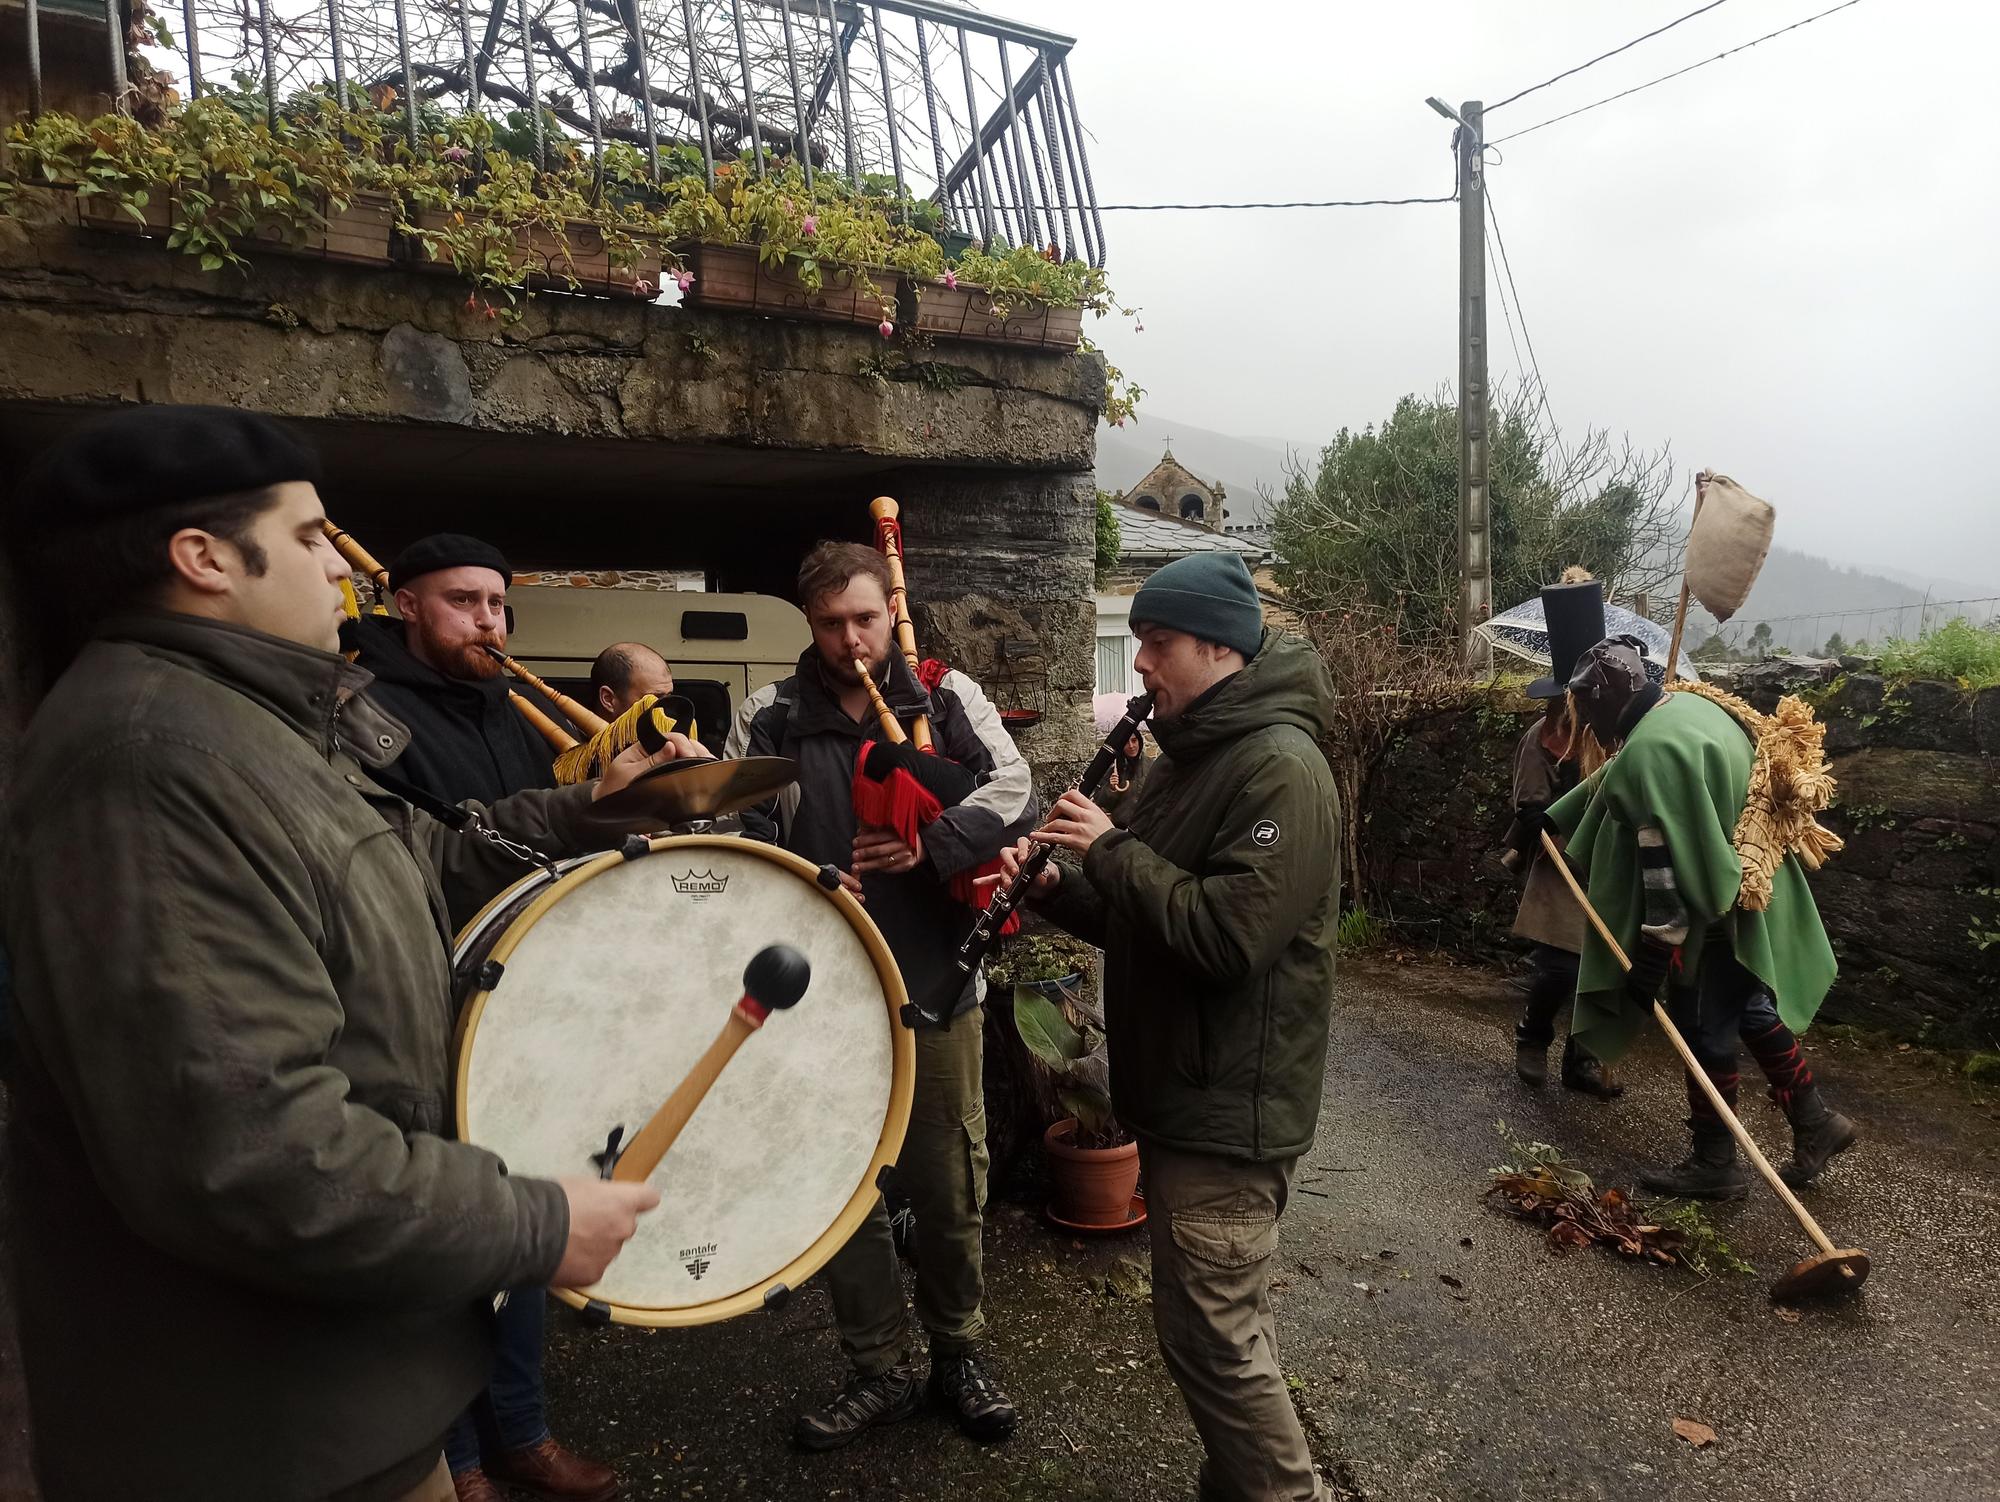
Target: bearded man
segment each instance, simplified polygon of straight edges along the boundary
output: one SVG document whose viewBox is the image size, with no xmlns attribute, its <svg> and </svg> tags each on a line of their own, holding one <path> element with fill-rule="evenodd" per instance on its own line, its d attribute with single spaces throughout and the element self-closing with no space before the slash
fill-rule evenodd
<svg viewBox="0 0 2000 1502">
<path fill-rule="evenodd" d="M 508 700 L 510 685 L 488 648 L 504 650 L 508 639 L 505 602 L 512 575 L 507 559 L 492 544 L 461 534 L 435 534 L 410 545 L 391 563 L 390 581 L 399 618 L 367 615 L 351 627 L 349 645 L 359 649 L 357 663 L 375 676 L 370 695 L 412 730 L 411 744 L 389 771 L 445 801 L 491 801 L 525 789 L 554 786 L 551 749 Z"/>
</svg>

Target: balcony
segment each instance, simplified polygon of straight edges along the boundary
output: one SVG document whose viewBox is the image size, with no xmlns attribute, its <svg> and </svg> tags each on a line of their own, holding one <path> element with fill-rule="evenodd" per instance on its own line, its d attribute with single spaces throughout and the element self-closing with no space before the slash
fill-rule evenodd
<svg viewBox="0 0 2000 1502">
<path fill-rule="evenodd" d="M 110 49 L 111 93 L 123 111 L 162 101 L 224 92 L 258 97 L 274 122 L 287 101 L 307 91 L 420 103 L 396 112 L 412 143 L 429 112 L 483 114 L 540 159 L 560 145 L 603 159 L 607 146 L 635 148 L 649 175 L 698 169 L 713 186 L 721 164 L 832 175 L 938 205 L 947 245 L 1055 247 L 1062 259 L 1105 266 L 1105 236 L 1067 59 L 1075 39 L 932 0 L 495 0 L 478 6 L 421 0 L 188 0 L 156 17 L 125 12 L 127 47 Z M 30 114 L 45 98 L 40 42 L 60 27 L 108 14 L 101 0 L 25 0 L 0 10 L 0 22 L 26 25 Z"/>
</svg>

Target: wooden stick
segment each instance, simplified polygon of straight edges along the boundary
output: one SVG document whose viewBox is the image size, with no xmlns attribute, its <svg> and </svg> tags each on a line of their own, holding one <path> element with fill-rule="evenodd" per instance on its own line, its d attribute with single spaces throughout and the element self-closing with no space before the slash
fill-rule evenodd
<svg viewBox="0 0 2000 1502">
<path fill-rule="evenodd" d="M 565 731 L 533 703 L 514 691 L 509 690 L 508 696 L 514 708 L 541 734 L 555 752 L 560 753 L 574 749 L 579 743 L 577 739 Z"/>
<path fill-rule="evenodd" d="M 352 568 L 367 575 L 375 586 L 379 596 L 387 594 L 389 583 L 388 570 L 377 560 L 350 534 L 338 527 L 329 519 L 324 519 L 323 524 L 325 532 L 335 549 Z"/>
<path fill-rule="evenodd" d="M 903 744 L 909 740 L 896 716 L 873 679 L 871 670 L 865 660 L 857 657 L 853 665 L 863 685 L 886 738 L 893 744 Z"/>
<path fill-rule="evenodd" d="M 1684 547 L 1683 580 L 1680 590 L 1664 680 L 1670 684 L 1679 677 L 1679 662 L 1686 618 L 1690 601 L 1690 587 Z M 1704 496 L 1708 476 L 1706 471 L 1697 473 L 1695 506 L 1689 536 L 1691 542 L 1694 524 L 1698 519 Z"/>
<path fill-rule="evenodd" d="M 1654 1016 L 1681 1057 L 1690 1076 L 1695 1079 L 1728 1129 L 1773 1191 L 1777 1194 L 1822 1252 L 1832 1254 L 1838 1250 L 1776 1172 L 1699 1063 L 1661 1002 L 1653 1001 Z M 1631 971 L 1631 962 L 1589 900 L 1563 854 L 1546 829 L 1541 836 L 1544 847 L 1598 935 L 1610 949 L 1624 971 Z"/>
<path fill-rule="evenodd" d="M 892 581 L 890 600 L 897 642 L 913 677 L 917 676 L 920 664 L 906 585 L 898 502 L 884 495 L 871 502 L 870 512 L 877 525 L 877 542 L 887 561 Z M 933 750 L 932 732 L 927 717 L 919 716 L 912 724 L 911 737 L 920 750 Z"/>
<path fill-rule="evenodd" d="M 597 735 L 608 729 L 610 723 L 573 698 L 561 692 L 502 651 L 489 647 L 488 651 L 509 671 L 535 688 L 546 697 L 588 737 Z"/>
<path fill-rule="evenodd" d="M 762 1024 L 762 1009 L 745 999 L 734 1006 L 725 1026 L 675 1090 L 618 1157 L 610 1177 L 616 1182 L 639 1182 L 649 1178 L 739 1048 Z"/>
</svg>

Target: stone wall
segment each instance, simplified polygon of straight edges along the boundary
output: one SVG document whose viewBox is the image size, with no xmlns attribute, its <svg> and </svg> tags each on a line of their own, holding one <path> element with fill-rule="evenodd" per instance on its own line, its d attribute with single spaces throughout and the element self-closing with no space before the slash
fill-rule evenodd
<svg viewBox="0 0 2000 1502">
<path fill-rule="evenodd" d="M 1922 680 L 1894 686 L 1861 668 L 1805 675 L 1778 663 L 1747 672 L 1737 691 L 1768 712 L 1782 691 L 1800 691 L 1816 702 L 1840 793 L 1824 821 L 1848 846 L 1810 881 L 1841 962 L 1841 979 L 1826 1006 L 1827 1018 L 1986 1048 L 2000 1023 L 2000 759 L 2000 688 L 1968 695 L 1949 683 Z M 1512 748 L 1536 711 L 1523 699 L 1498 693 L 1410 721 L 1369 785 L 1364 801 L 1363 864 L 1368 904 L 1408 942 L 1490 959 L 1516 946 L 1508 934 L 1518 889 L 1494 860 L 1500 835 L 1508 821 Z"/>
</svg>

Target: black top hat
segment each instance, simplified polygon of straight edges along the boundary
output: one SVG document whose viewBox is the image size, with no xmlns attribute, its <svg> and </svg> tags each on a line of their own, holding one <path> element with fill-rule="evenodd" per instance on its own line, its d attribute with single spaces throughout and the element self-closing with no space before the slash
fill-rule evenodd
<svg viewBox="0 0 2000 1502">
<path fill-rule="evenodd" d="M 1542 588 L 1541 592 L 1551 657 L 1551 673 L 1532 682 L 1524 692 L 1532 699 L 1551 699 L 1563 695 L 1579 657 L 1607 636 L 1601 580 L 1590 580 L 1579 583 Z"/>
</svg>

